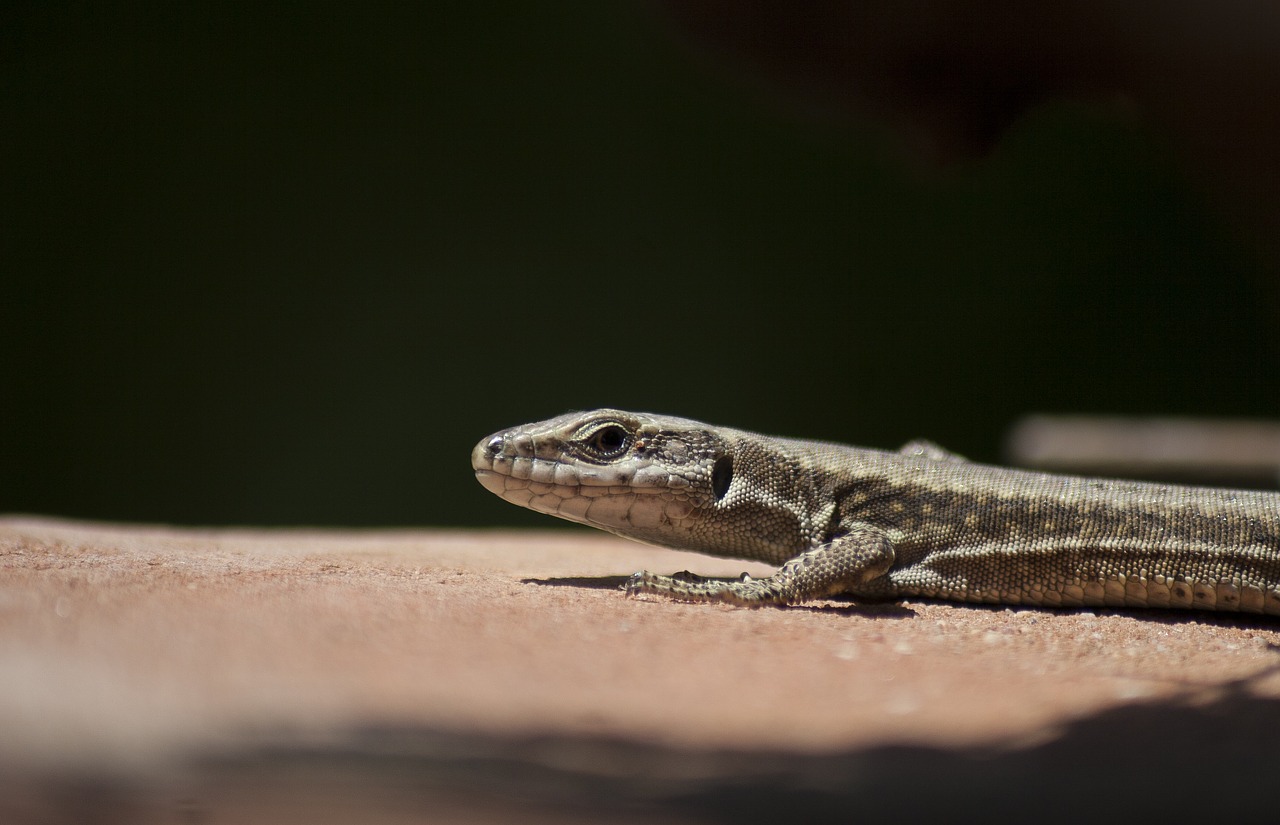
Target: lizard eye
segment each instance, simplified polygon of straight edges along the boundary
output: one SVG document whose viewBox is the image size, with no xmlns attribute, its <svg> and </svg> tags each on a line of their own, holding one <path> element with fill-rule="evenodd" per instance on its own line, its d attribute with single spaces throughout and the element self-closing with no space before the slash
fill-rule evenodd
<svg viewBox="0 0 1280 825">
<path fill-rule="evenodd" d="M 627 430 L 618 425 L 609 425 L 599 429 L 592 434 L 587 441 L 587 445 L 593 452 L 602 457 L 609 458 L 615 457 L 625 451 L 629 444 L 630 438 Z"/>
</svg>

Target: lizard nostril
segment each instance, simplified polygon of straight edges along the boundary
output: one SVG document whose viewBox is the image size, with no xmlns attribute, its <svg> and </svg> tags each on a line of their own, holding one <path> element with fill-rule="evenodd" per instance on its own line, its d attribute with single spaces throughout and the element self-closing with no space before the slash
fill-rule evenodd
<svg viewBox="0 0 1280 825">
<path fill-rule="evenodd" d="M 489 453 L 495 455 L 501 452 L 505 443 L 505 439 L 501 436 L 494 436 L 488 443 L 486 447 Z"/>
</svg>

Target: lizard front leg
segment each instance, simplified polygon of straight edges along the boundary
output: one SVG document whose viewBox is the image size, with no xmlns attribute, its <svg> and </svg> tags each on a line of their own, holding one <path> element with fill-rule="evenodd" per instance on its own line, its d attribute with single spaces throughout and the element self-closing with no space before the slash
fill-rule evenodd
<svg viewBox="0 0 1280 825">
<path fill-rule="evenodd" d="M 787 561 L 774 575 L 755 580 L 745 575 L 739 580 L 706 579 L 688 574 L 665 576 L 644 572 L 634 573 L 625 586 L 627 594 L 658 593 L 683 601 L 720 601 L 749 606 L 783 605 L 821 598 L 853 589 L 887 573 L 894 563 L 895 555 L 892 543 L 883 531 L 870 525 L 857 524 L 831 541 Z"/>
</svg>

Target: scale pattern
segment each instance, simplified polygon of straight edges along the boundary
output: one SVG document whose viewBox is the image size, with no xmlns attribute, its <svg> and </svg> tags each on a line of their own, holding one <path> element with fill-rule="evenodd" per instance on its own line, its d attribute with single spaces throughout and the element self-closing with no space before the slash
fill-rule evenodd
<svg viewBox="0 0 1280 825">
<path fill-rule="evenodd" d="M 568 415 L 503 431 L 480 441 L 471 456 L 480 483 L 509 502 L 651 544 L 777 564 L 778 573 L 763 579 L 715 580 L 684 573 L 672 577 L 638 572 L 626 587 L 630 593 L 661 593 L 683 600 L 716 600 L 748 605 L 788 604 L 845 592 L 869 601 L 915 596 L 972 602 L 1059 607 L 1086 606 L 1184 608 L 1280 614 L 1280 494 L 1041 474 L 972 463 L 922 441 L 894 453 L 819 442 L 774 438 L 673 417 L 607 409 Z"/>
</svg>

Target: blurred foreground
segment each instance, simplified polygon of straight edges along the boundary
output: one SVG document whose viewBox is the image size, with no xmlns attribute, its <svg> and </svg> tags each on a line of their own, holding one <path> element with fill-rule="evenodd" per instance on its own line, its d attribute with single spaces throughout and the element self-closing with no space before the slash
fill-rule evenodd
<svg viewBox="0 0 1280 825">
<path fill-rule="evenodd" d="M 1274 621 L 1182 613 L 1047 612 L 914 603 L 867 606 L 831 601 L 802 608 L 754 610 L 629 599 L 616 590 L 626 573 L 642 567 L 734 576 L 749 565 L 647 548 L 591 533 L 200 531 L 11 519 L 0 520 L 0 730 L 0 820 L 9 823 L 178 823 L 619 821 L 766 822 L 792 812 L 940 816 L 962 807 L 1008 818 L 1035 810 L 1037 821 L 1067 821 L 1104 811 L 1142 819 L 1157 788 L 1212 787 L 1215 793 L 1178 798 L 1184 816 L 1211 816 L 1228 798 L 1239 815 L 1268 815 L 1265 787 L 1276 768 L 1268 731 L 1280 724 L 1280 629 Z"/>
</svg>

